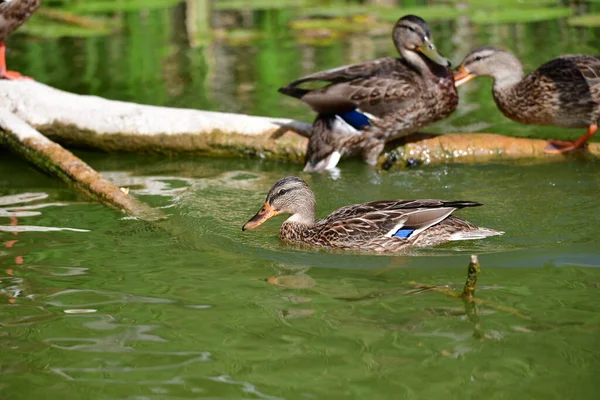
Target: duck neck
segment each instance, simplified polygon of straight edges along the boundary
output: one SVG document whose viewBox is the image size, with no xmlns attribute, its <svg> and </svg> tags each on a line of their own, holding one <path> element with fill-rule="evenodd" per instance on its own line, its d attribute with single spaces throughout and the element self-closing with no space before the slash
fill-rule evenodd
<svg viewBox="0 0 600 400">
<path fill-rule="evenodd" d="M 496 69 L 492 75 L 494 80 L 493 87 L 494 92 L 500 93 L 512 90 L 523 80 L 524 74 L 522 65 L 517 58 L 511 55 L 512 56 Z"/>
<path fill-rule="evenodd" d="M 307 227 L 313 226 L 315 223 L 315 211 L 314 204 L 311 208 L 308 204 L 307 206 L 300 209 L 286 220 L 285 223 L 292 223 L 298 225 L 303 225 Z"/>
<path fill-rule="evenodd" d="M 399 52 L 406 61 L 422 76 L 444 76 L 447 72 L 446 68 L 431 61 L 425 56 L 418 52 L 404 48 L 405 47 L 399 47 Z"/>
<path fill-rule="evenodd" d="M 280 239 L 292 242 L 302 242 L 306 240 L 307 236 L 310 236 L 311 228 L 315 225 L 314 213 L 314 208 L 305 208 L 296 212 L 283 223 L 280 229 L 279 234 Z"/>
</svg>

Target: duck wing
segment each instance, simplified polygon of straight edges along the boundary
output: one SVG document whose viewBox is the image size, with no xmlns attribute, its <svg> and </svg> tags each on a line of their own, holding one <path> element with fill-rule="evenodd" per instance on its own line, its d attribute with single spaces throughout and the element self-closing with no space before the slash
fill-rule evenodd
<svg viewBox="0 0 600 400">
<path fill-rule="evenodd" d="M 583 55 L 576 58 L 575 63 L 585 79 L 590 89 L 590 93 L 597 106 L 600 105 L 600 56 Z"/>
<path fill-rule="evenodd" d="M 542 65 L 538 70 L 531 74 L 535 79 L 547 80 L 554 87 L 559 89 L 561 93 L 560 99 L 563 103 L 574 104 L 589 105 L 590 101 L 594 103 L 600 104 L 600 56 L 586 55 L 574 54 L 576 55 L 565 55 L 554 59 Z"/>
<path fill-rule="evenodd" d="M 466 201 L 420 200 L 395 200 L 393 201 L 380 201 L 344 207 L 336 211 L 326 218 L 317 222 L 321 229 L 320 236 L 333 240 L 343 238 L 364 240 L 379 237 L 397 237 L 405 239 L 412 235 L 415 235 L 444 220 L 459 208 L 480 206 L 481 203 Z"/>
<path fill-rule="evenodd" d="M 391 57 L 386 57 L 366 62 L 342 66 L 318 72 L 305 76 L 294 81 L 279 90 L 285 90 L 286 88 L 297 87 L 304 83 L 314 81 L 326 82 L 335 84 L 336 83 L 348 82 L 357 79 L 381 75 L 385 76 L 398 68 L 397 64 L 404 60 Z"/>
<path fill-rule="evenodd" d="M 394 110 L 406 107 L 414 102 L 418 95 L 420 77 L 416 71 L 411 68 L 405 60 L 389 57 L 363 63 L 340 67 L 315 73 L 296 80 L 278 90 L 282 93 L 300 99 L 318 113 L 331 115 L 348 111 L 357 108 L 376 117 L 380 117 Z M 328 82 L 326 86 L 315 89 L 306 89 L 298 87 L 306 82 Z"/>
<path fill-rule="evenodd" d="M 41 5 L 41 0 L 30 0 L 28 1 L 4 1 L 0 2 L 0 42 L 5 41 L 8 35 L 15 30 L 31 17 L 32 13 Z"/>
</svg>

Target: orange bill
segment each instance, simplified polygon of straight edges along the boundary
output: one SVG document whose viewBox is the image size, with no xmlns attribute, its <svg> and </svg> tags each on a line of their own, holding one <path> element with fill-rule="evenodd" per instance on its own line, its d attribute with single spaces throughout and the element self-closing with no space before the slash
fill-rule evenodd
<svg viewBox="0 0 600 400">
<path fill-rule="evenodd" d="M 465 68 L 463 65 L 460 65 L 458 69 L 454 71 L 454 75 L 455 85 L 457 87 L 473 79 L 475 76 L 470 74 Z"/>
<path fill-rule="evenodd" d="M 268 203 L 265 203 L 261 209 L 242 227 L 243 232 L 244 231 L 256 228 L 264 222 L 273 217 L 279 214 L 279 211 L 274 210 Z"/>
</svg>

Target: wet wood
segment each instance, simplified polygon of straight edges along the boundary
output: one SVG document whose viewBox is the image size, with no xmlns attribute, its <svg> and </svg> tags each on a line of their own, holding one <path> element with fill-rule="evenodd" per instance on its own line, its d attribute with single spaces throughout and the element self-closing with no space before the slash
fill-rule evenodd
<svg viewBox="0 0 600 400">
<path fill-rule="evenodd" d="M 0 81 L 0 89 L 4 95 L 0 99 L 0 107 L 5 107 L 50 139 L 67 146 L 92 148 L 105 151 L 146 152 L 170 154 L 189 153 L 203 155 L 220 155 L 274 159 L 302 164 L 307 140 L 310 135 L 310 124 L 282 118 L 273 118 L 187 109 L 161 107 L 109 100 L 94 96 L 78 95 L 62 91 L 34 81 Z M 564 155 L 551 155 L 544 152 L 546 140 L 518 138 L 492 134 L 458 133 L 441 135 L 417 134 L 409 136 L 403 141 L 390 144 L 387 151 L 379 157 L 379 166 L 384 169 L 447 163 L 480 163 L 513 160 L 560 161 L 567 157 L 600 156 L 600 143 L 590 143 L 588 151 Z"/>
<path fill-rule="evenodd" d="M 0 143 L 7 147 L 25 160 L 44 172 L 57 177 L 70 186 L 76 189 L 90 198 L 97 200 L 114 208 L 122 210 L 133 216 L 145 220 L 152 221 L 162 219 L 162 213 L 131 196 L 106 179 L 80 159 L 67 150 L 47 138 L 7 109 L 0 107 Z"/>
<path fill-rule="evenodd" d="M 77 95 L 56 89 L 34 81 L 0 81 L 0 90 L 3 94 L 0 105 L 13 111 L 16 115 L 52 140 L 69 146 L 86 147 L 107 151 L 147 152 L 172 154 L 177 153 L 191 153 L 209 155 L 233 155 L 302 161 L 306 142 L 305 136 L 310 135 L 310 124 L 287 119 L 262 117 L 187 109 L 168 108 L 109 100 L 94 96 Z"/>
<path fill-rule="evenodd" d="M 552 162 L 574 157 L 600 157 L 600 143 L 589 143 L 588 149 L 564 154 L 545 154 L 547 140 L 509 137 L 497 134 L 475 133 L 455 133 L 440 135 L 418 133 L 406 138 L 403 142 L 390 146 L 390 150 L 384 153 L 379 159 L 379 166 L 385 169 L 397 167 L 401 168 L 422 165 L 455 163 L 470 164 L 503 161 L 530 160 Z"/>
<path fill-rule="evenodd" d="M 471 314 L 475 311 L 471 306 L 480 305 L 494 309 L 498 311 L 506 312 L 516 316 L 528 320 L 532 318 L 524 314 L 514 307 L 510 307 L 497 304 L 488 300 L 484 300 L 474 297 L 475 289 L 478 277 L 481 270 L 477 254 L 471 256 L 467 271 L 467 278 L 462 292 L 458 292 L 446 286 L 427 285 L 412 281 L 408 283 L 415 289 L 432 291 L 440 293 L 450 297 L 462 299 L 465 303 L 466 311 L 467 316 Z"/>
<path fill-rule="evenodd" d="M 475 292 L 475 288 L 477 283 L 478 277 L 481 270 L 479 263 L 478 256 L 476 255 L 471 255 L 470 263 L 469 264 L 467 274 L 467 278 L 461 295 L 464 300 L 469 302 L 473 302 Z"/>
</svg>

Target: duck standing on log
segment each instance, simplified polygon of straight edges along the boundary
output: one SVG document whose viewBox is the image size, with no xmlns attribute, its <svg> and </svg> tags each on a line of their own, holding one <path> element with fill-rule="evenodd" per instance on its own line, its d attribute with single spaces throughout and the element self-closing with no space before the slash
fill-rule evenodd
<svg viewBox="0 0 600 400">
<path fill-rule="evenodd" d="M 587 142 L 597 131 L 600 118 L 600 56 L 574 54 L 561 56 L 542 65 L 536 70 L 525 76 L 520 62 L 513 54 L 492 46 L 486 46 L 475 49 L 467 55 L 457 70 L 455 76 L 457 87 L 478 76 L 488 76 L 493 78 L 493 97 L 498 107 L 506 117 L 523 124 L 544 125 L 553 125 L 568 128 L 587 128 L 587 132 L 575 141 L 562 141 L 549 139 L 546 153 L 563 153 L 586 147 Z"/>
<path fill-rule="evenodd" d="M 402 58 L 386 57 L 363 63 L 349 65 L 315 73 L 296 80 L 278 90 L 282 93 L 300 99 L 318 113 L 312 129 L 312 133 L 307 149 L 305 171 L 319 171 L 334 168 L 342 156 L 360 152 L 367 163 L 374 165 L 386 142 L 410 134 L 429 124 L 447 117 L 455 110 L 458 104 L 458 98 L 448 60 L 440 55 L 433 42 L 429 28 L 424 20 L 414 15 L 408 15 L 399 19 L 393 30 L 392 37 L 395 45 Z M 326 86 L 313 90 L 300 87 L 304 83 L 313 81 L 330 82 Z"/>
<path fill-rule="evenodd" d="M 40 5 L 43 0 L 0 0 L 0 78 L 12 80 L 21 79 L 30 79 L 15 71 L 11 71 L 7 70 L 5 55 L 6 50 L 5 43 L 8 36 L 30 18 L 33 13 Z"/>
</svg>

